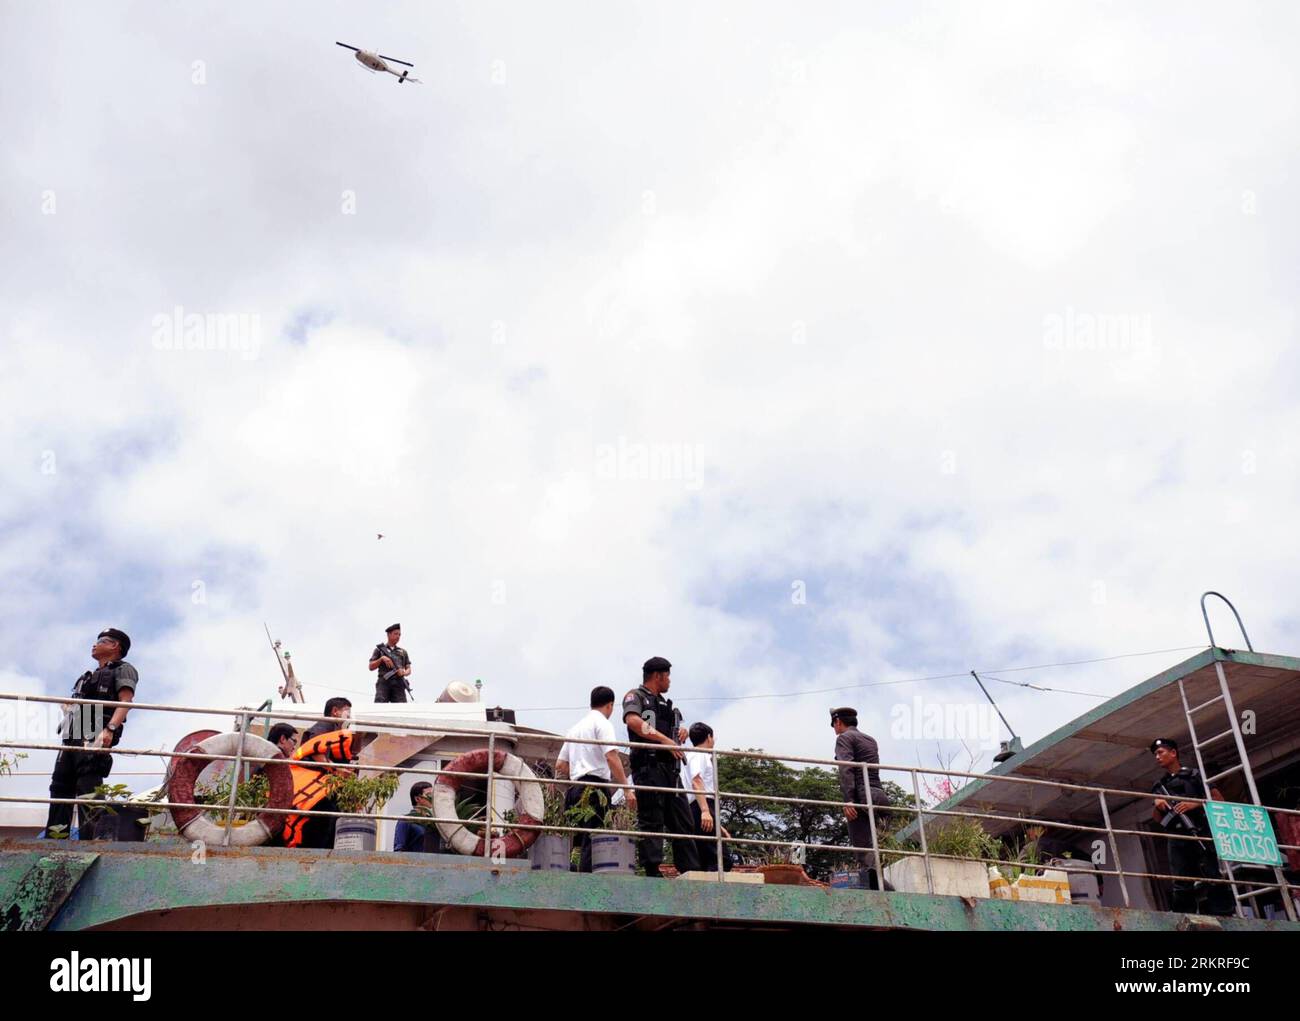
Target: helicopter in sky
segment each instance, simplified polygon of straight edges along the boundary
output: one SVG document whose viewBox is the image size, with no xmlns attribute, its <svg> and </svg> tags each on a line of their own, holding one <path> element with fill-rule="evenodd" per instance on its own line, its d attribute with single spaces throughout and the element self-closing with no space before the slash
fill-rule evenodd
<svg viewBox="0 0 1300 1021">
<path fill-rule="evenodd" d="M 356 60 L 373 73 L 378 72 L 387 72 L 398 78 L 398 83 L 406 82 L 421 83 L 419 79 L 409 76 L 409 71 L 405 70 L 400 73 L 388 66 L 388 62 L 402 65 L 409 69 L 415 66 L 408 62 L 366 51 L 354 46 L 335 41 L 337 45 L 354 51 Z"/>
</svg>

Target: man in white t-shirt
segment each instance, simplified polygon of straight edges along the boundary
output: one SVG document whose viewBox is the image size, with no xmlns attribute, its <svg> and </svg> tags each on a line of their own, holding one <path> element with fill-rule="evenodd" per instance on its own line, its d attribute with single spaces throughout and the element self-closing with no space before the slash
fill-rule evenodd
<svg viewBox="0 0 1300 1021">
<path fill-rule="evenodd" d="M 700 721 L 689 727 L 689 735 L 692 745 L 701 750 L 686 752 L 681 769 L 683 786 L 689 799 L 694 831 L 697 835 L 716 836 L 715 827 L 720 827 L 724 837 L 730 837 L 729 831 L 721 827 L 713 794 L 715 787 L 715 777 L 711 750 L 714 745 L 713 729 Z M 696 841 L 695 845 L 700 859 L 700 868 L 704 871 L 717 871 L 717 841 Z M 729 851 L 724 844 L 724 870 L 729 871 L 731 867 Z"/>
<path fill-rule="evenodd" d="M 556 779 L 607 783 L 628 784 L 628 780 L 617 750 L 615 731 L 610 720 L 614 708 L 615 696 L 611 687 L 599 686 L 592 690 L 590 701 L 591 711 L 566 733 L 566 742 L 561 749 L 555 767 Z M 565 804 L 566 810 L 579 805 L 587 791 L 587 803 L 594 812 L 594 817 L 581 824 L 586 829 L 602 829 L 612 793 L 609 789 L 575 784 L 566 791 Z M 580 838 L 581 852 L 579 871 L 592 872 L 590 836 L 584 833 Z M 635 790 L 629 789 L 624 792 L 629 808 L 636 809 Z M 597 741 L 603 744 L 572 743 L 578 741 Z"/>
</svg>

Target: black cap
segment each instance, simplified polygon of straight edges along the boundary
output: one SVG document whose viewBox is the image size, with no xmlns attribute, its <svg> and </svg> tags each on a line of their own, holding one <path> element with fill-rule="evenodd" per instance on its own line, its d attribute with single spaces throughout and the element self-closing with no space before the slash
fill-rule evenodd
<svg viewBox="0 0 1300 1021">
<path fill-rule="evenodd" d="M 830 710 L 831 721 L 834 722 L 844 717 L 848 717 L 856 719 L 858 714 L 856 708 L 846 707 L 841 707 Z"/>
<path fill-rule="evenodd" d="M 643 673 L 670 672 L 672 664 L 666 658 L 655 656 L 647 660 L 643 666 Z"/>
<path fill-rule="evenodd" d="M 1176 741 L 1172 739 L 1162 738 L 1157 738 L 1150 744 L 1150 751 L 1154 754 L 1159 747 L 1164 747 L 1176 752 L 1178 751 L 1178 745 Z"/>
<path fill-rule="evenodd" d="M 395 630 L 400 630 L 401 628 L 400 622 L 395 624 L 391 625 L 385 629 L 386 634 L 391 632 Z"/>
<path fill-rule="evenodd" d="M 97 635 L 97 638 L 109 638 L 117 642 L 120 648 L 120 654 L 121 658 L 125 658 L 129 650 L 131 643 L 130 638 L 121 630 L 114 628 L 106 628 Z"/>
</svg>

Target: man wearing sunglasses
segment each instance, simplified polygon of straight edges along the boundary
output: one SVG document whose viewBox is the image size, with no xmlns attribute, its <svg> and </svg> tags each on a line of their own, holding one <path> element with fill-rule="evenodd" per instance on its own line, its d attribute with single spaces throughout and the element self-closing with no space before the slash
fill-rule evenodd
<svg viewBox="0 0 1300 1021">
<path fill-rule="evenodd" d="M 104 781 L 113 766 L 111 754 L 81 749 L 109 749 L 120 742 L 128 708 L 122 705 L 111 709 L 101 705 L 69 705 L 59 729 L 65 748 L 57 757 L 50 784 L 50 798 L 86 798 Z M 139 677 L 134 667 L 124 660 L 132 642 L 125 633 L 115 628 L 107 628 L 98 635 L 90 653 L 97 663 L 96 670 L 85 672 L 75 683 L 71 698 L 105 701 L 132 702 Z M 50 804 L 44 837 L 52 827 L 70 828 L 73 806 L 69 804 Z"/>
</svg>

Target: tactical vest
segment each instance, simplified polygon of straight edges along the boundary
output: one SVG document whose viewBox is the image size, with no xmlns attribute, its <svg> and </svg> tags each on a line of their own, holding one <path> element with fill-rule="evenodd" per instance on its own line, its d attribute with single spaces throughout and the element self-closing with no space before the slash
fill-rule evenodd
<svg viewBox="0 0 1300 1021">
<path fill-rule="evenodd" d="M 650 750 L 654 746 L 659 746 L 659 743 L 639 736 L 629 729 L 630 757 L 633 770 L 656 766 L 671 769 L 674 761 L 671 750 Z M 673 708 L 671 700 L 650 692 L 642 685 L 638 689 L 648 698 L 653 717 L 649 722 L 659 733 L 676 741 L 678 714 Z"/>
<path fill-rule="evenodd" d="M 113 711 L 103 706 L 78 705 L 69 707 L 60 729 L 65 744 L 82 744 L 86 740 L 94 739 L 105 727 Z M 122 660 L 98 666 L 95 671 L 87 671 L 75 682 L 71 697 L 82 699 L 117 701 L 116 684 Z M 113 731 L 112 745 L 119 744 L 122 733 L 122 725 Z"/>
<path fill-rule="evenodd" d="M 409 654 L 400 646 L 390 647 L 385 643 L 379 643 L 372 654 L 371 660 L 377 660 L 382 656 L 389 656 L 395 667 L 389 668 L 380 663 L 377 668 L 377 675 L 380 680 L 384 680 L 386 674 L 390 674 L 393 670 L 403 669 L 409 665 Z M 405 683 L 407 679 L 394 674 L 386 680 Z"/>
<path fill-rule="evenodd" d="M 1167 774 L 1158 782 L 1157 787 L 1163 786 L 1165 799 L 1172 805 L 1183 799 L 1209 797 L 1207 788 L 1198 769 L 1184 766 L 1176 774 Z M 1198 805 L 1185 813 L 1185 817 L 1200 835 L 1208 835 L 1210 831 L 1208 820 L 1203 806 Z"/>
<path fill-rule="evenodd" d="M 309 740 L 297 749 L 290 766 L 294 789 L 291 804 L 293 808 L 306 811 L 314 809 L 330 793 L 327 777 L 336 772 L 327 767 L 306 765 L 305 762 L 319 762 L 346 763 L 356 759 L 357 745 L 353 731 L 340 730 L 325 733 Z M 310 817 L 302 815 L 286 815 L 281 836 L 286 847 L 301 846 L 304 829 Z"/>
</svg>

